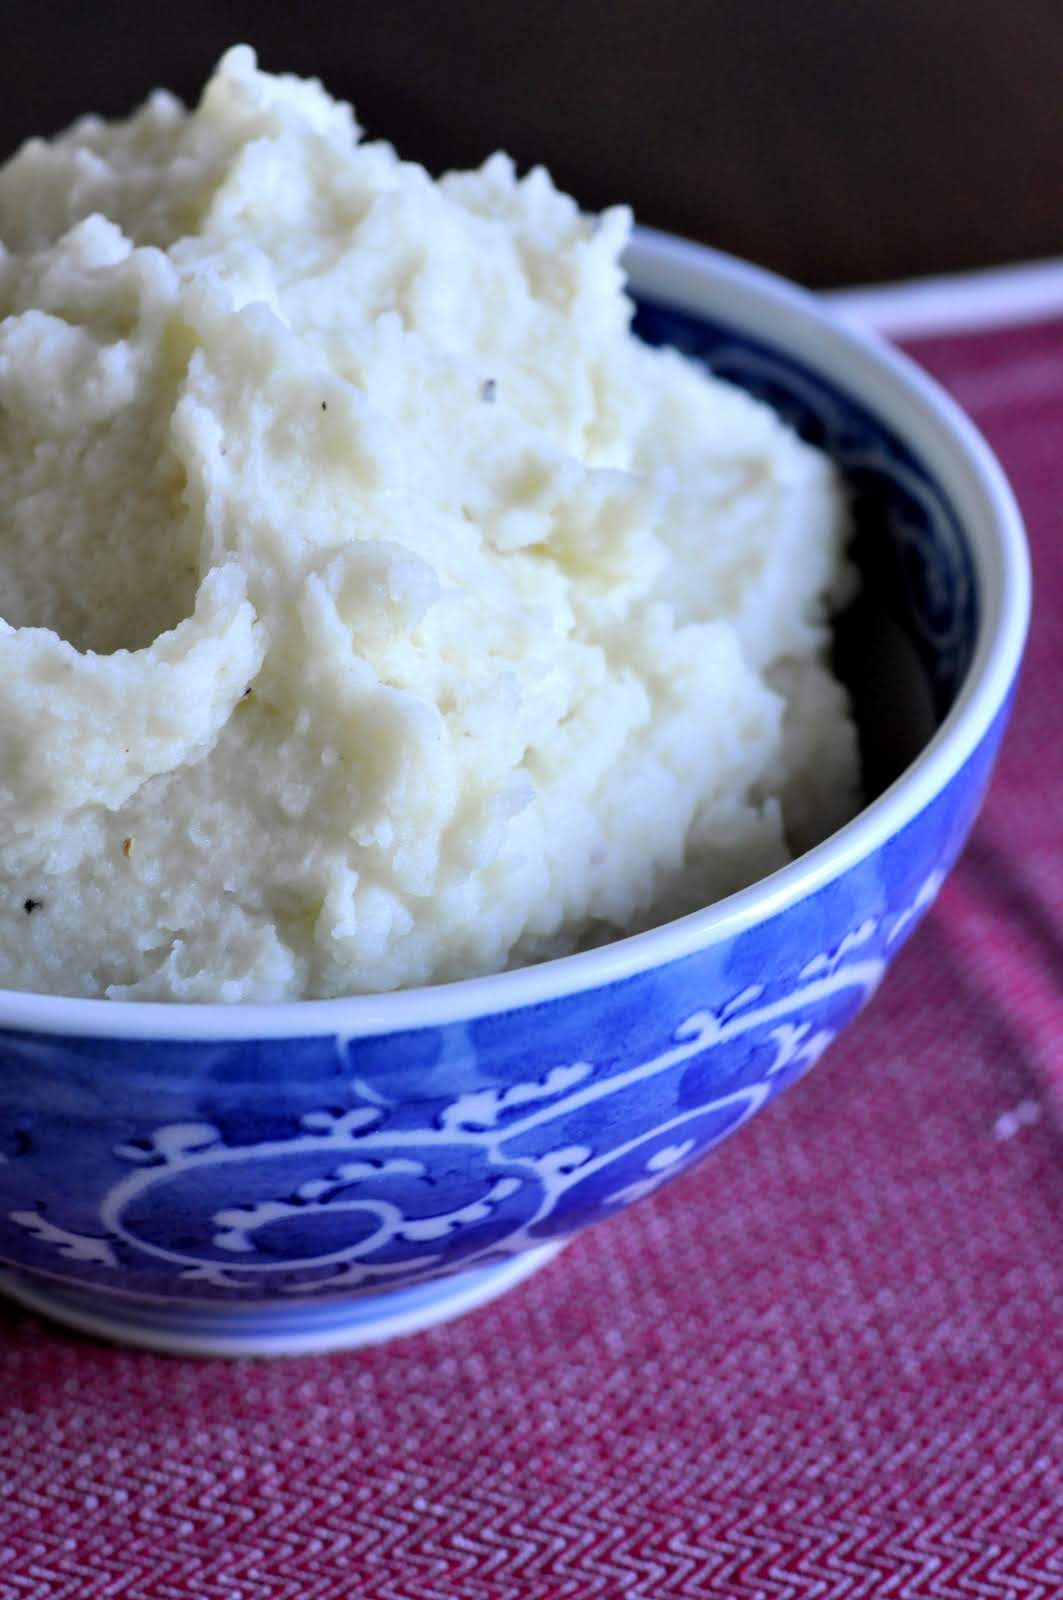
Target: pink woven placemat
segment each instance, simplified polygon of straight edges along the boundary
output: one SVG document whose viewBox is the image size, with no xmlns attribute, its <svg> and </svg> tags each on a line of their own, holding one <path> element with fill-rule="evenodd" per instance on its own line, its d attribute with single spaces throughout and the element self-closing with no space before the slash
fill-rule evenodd
<svg viewBox="0 0 1063 1600">
<path fill-rule="evenodd" d="M 985 428 L 1016 484 L 1034 544 L 1038 610 L 1016 719 L 984 818 L 958 871 L 869 1011 L 814 1072 L 691 1175 L 578 1241 L 522 1290 L 459 1323 L 369 1352 L 258 1364 L 191 1363 L 97 1346 L 12 1309 L 0 1309 L 0 1599 L 119 1596 L 126 1600 L 379 1600 L 727 1597 L 1045 1597 L 1063 1592 L 1063 1141 L 1055 1115 L 1053 1074 L 1063 1089 L 1063 536 L 1063 322 L 924 342 L 915 350 Z"/>
</svg>

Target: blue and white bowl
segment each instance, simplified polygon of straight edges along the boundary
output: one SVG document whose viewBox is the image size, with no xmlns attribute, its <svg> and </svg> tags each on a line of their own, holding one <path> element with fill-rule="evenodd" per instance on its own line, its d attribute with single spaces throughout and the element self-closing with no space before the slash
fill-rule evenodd
<svg viewBox="0 0 1063 1600">
<path fill-rule="evenodd" d="M 488 1299 L 534 1270 L 574 1231 L 611 1215 L 690 1166 L 807 1069 L 866 1001 L 937 891 L 977 813 L 1007 716 L 1029 614 L 1028 564 L 1018 512 L 998 466 L 978 434 L 939 389 L 894 352 L 833 320 L 809 295 L 707 250 L 646 233 L 630 253 L 642 336 L 672 343 L 769 400 L 839 461 L 854 494 L 868 599 L 846 645 L 864 731 L 866 769 L 881 792 L 852 823 L 793 864 L 709 909 L 601 949 L 495 977 L 380 997 L 248 1007 L 152 1005 L 0 993 L 0 1286 L 13 1297 L 78 1328 L 174 1352 L 267 1353 L 356 1345 L 424 1327 Z"/>
</svg>

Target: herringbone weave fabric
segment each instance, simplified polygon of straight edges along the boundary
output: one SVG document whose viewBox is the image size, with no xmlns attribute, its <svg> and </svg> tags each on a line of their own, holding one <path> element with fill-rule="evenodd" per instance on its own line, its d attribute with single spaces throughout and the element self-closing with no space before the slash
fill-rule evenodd
<svg viewBox="0 0 1063 1600">
<path fill-rule="evenodd" d="M 12 1309 L 0 1311 L 0 1600 L 185 1600 L 562 1600 L 722 1596 L 768 1600 L 940 1597 L 1029 1600 L 1063 1593 L 1063 1145 L 1049 1086 L 1063 1054 L 1063 636 L 1063 323 L 924 343 L 917 352 L 982 422 L 1015 480 L 1036 547 L 1038 615 L 1014 729 L 976 843 L 867 1014 L 810 1076 L 688 1177 L 576 1243 L 521 1291 L 451 1326 L 370 1352 L 258 1364 L 196 1363 L 97 1347 Z"/>
</svg>

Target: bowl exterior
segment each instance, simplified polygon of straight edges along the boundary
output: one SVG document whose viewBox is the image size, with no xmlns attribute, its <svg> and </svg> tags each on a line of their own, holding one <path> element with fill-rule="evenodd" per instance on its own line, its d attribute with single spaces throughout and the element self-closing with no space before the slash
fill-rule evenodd
<svg viewBox="0 0 1063 1600">
<path fill-rule="evenodd" d="M 905 831 L 821 891 L 724 943 L 620 982 L 524 1009 L 431 1028 L 363 1037 L 149 1041 L 84 1038 L 9 1030 L 0 1034 L 0 1259 L 27 1284 L 173 1310 L 308 1305 L 323 1298 L 393 1295 L 450 1274 L 500 1265 L 614 1213 L 690 1166 L 808 1068 L 868 999 L 908 934 L 929 906 L 977 811 L 1004 720 L 1003 712 L 969 763 Z"/>
</svg>

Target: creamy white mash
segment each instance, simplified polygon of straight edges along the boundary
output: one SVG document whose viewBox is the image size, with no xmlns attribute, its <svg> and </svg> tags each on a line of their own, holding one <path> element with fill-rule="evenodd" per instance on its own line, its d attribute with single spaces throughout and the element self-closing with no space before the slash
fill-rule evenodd
<svg viewBox="0 0 1063 1600">
<path fill-rule="evenodd" d="M 832 468 L 765 408 L 670 352 L 646 349 L 631 336 L 620 256 L 630 225 L 623 208 L 590 220 L 537 169 L 521 180 L 504 156 L 437 182 L 382 143 L 363 142 L 350 110 L 314 83 L 260 73 L 247 47 L 228 52 L 193 113 L 162 92 L 126 123 L 83 120 L 54 142 L 28 142 L 0 174 L 0 986 L 116 999 L 269 1000 L 391 989 L 525 964 L 693 908 L 752 881 L 846 820 L 858 803 L 856 744 L 844 693 L 825 668 L 829 608 L 844 577 L 845 508 Z"/>
</svg>

